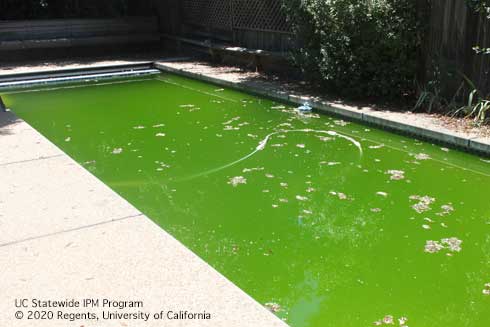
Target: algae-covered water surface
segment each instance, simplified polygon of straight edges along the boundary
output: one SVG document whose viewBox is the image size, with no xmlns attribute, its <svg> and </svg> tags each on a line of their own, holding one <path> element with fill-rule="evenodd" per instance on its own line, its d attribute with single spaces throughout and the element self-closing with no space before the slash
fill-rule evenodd
<svg viewBox="0 0 490 327">
<path fill-rule="evenodd" d="M 250 295 L 293 327 L 329 326 L 356 327 L 378 325 L 449 327 L 490 327 L 490 162 L 477 157 L 322 115 L 297 113 L 293 108 L 249 95 L 170 75 L 159 75 L 154 78 L 76 85 L 4 93 L 4 98 L 16 114 L 28 122 L 86 168 Z"/>
</svg>

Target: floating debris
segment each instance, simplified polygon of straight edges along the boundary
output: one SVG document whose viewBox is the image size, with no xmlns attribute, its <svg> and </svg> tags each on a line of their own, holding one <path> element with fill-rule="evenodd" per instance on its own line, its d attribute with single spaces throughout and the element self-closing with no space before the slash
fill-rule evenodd
<svg viewBox="0 0 490 327">
<path fill-rule="evenodd" d="M 271 179 L 275 177 L 274 175 L 268 173 L 264 175 L 266 176 L 264 177 L 270 178 Z"/>
<path fill-rule="evenodd" d="M 311 193 L 316 191 L 316 189 L 311 187 L 310 187 L 306 189 L 306 192 Z"/>
<path fill-rule="evenodd" d="M 302 201 L 307 201 L 308 199 L 307 197 L 299 195 L 297 195 L 296 198 L 297 200 Z"/>
<path fill-rule="evenodd" d="M 430 230 L 431 228 L 431 226 L 426 224 L 422 225 L 422 228 L 426 230 Z"/>
<path fill-rule="evenodd" d="M 490 283 L 486 283 L 484 286 L 484 288 L 482 292 L 484 295 L 489 296 L 490 296 Z"/>
<path fill-rule="evenodd" d="M 343 120 L 336 120 L 335 119 L 334 124 L 341 126 L 347 126 L 349 123 Z"/>
<path fill-rule="evenodd" d="M 196 106 L 192 104 L 185 104 L 183 105 L 179 105 L 180 108 L 192 108 Z"/>
<path fill-rule="evenodd" d="M 390 178 L 392 180 L 401 180 L 405 178 L 405 172 L 401 170 L 389 170 L 385 173 L 391 175 Z"/>
<path fill-rule="evenodd" d="M 71 137 L 67 137 L 66 139 L 65 137 L 65 142 L 70 142 L 71 141 Z"/>
<path fill-rule="evenodd" d="M 284 182 L 282 182 L 281 181 L 280 186 L 286 188 L 288 187 L 288 183 Z"/>
<path fill-rule="evenodd" d="M 229 181 L 228 184 L 233 185 L 231 186 L 236 187 L 241 184 L 245 184 L 247 183 L 247 179 L 245 177 L 241 176 L 234 176 L 236 177 L 232 177 Z"/>
<path fill-rule="evenodd" d="M 420 214 L 421 213 L 431 210 L 430 206 L 434 201 L 435 203 L 435 198 L 426 195 L 426 196 L 413 195 L 408 198 L 411 200 L 418 200 L 419 202 L 413 205 L 412 206 L 413 209 Z"/>
<path fill-rule="evenodd" d="M 287 108 L 283 105 L 279 105 L 277 106 L 272 106 L 271 109 L 276 109 L 274 110 L 279 109 L 285 109 Z"/>
<path fill-rule="evenodd" d="M 236 116 L 238 117 L 235 117 L 226 122 L 222 123 L 224 125 L 228 125 L 240 119 L 240 116 Z"/>
<path fill-rule="evenodd" d="M 145 129 L 145 126 L 136 126 L 134 127 L 133 128 L 133 129 L 140 130 L 141 129 Z"/>
<path fill-rule="evenodd" d="M 161 168 L 156 169 L 160 171 L 164 169 L 162 168 L 170 168 L 171 166 L 167 164 L 163 163 L 165 162 L 156 161 L 155 163 L 159 165 L 160 167 Z"/>
<path fill-rule="evenodd" d="M 450 150 L 448 148 L 442 147 L 441 150 L 445 152 L 449 152 Z"/>
<path fill-rule="evenodd" d="M 341 200 L 345 200 L 347 199 L 347 195 L 343 193 L 339 192 L 332 191 L 328 193 L 331 195 L 336 196 Z"/>
<path fill-rule="evenodd" d="M 441 212 L 435 214 L 439 216 L 444 216 L 448 215 L 454 211 L 454 207 L 450 203 L 441 206 L 442 212 Z"/>
<path fill-rule="evenodd" d="M 154 136 L 159 137 L 164 137 L 167 135 L 164 133 L 158 133 Z"/>
<path fill-rule="evenodd" d="M 373 324 L 376 326 L 389 325 L 395 325 L 395 318 L 391 315 L 386 315 L 383 319 L 376 321 Z M 405 324 L 408 322 L 408 318 L 404 317 L 397 318 L 399 326 L 404 327 L 409 327 Z"/>
<path fill-rule="evenodd" d="M 380 145 L 374 145 L 368 147 L 371 149 L 380 149 L 384 147 L 386 145 L 382 144 L 378 144 Z"/>
<path fill-rule="evenodd" d="M 241 171 L 244 173 L 246 173 L 256 171 L 260 171 L 264 170 L 264 167 L 256 167 L 254 168 L 245 168 Z"/>
<path fill-rule="evenodd" d="M 371 208 L 370 211 L 374 213 L 378 213 L 382 211 L 382 209 L 380 208 Z"/>
<path fill-rule="evenodd" d="M 415 159 L 420 160 L 428 160 L 432 158 L 427 154 L 424 153 L 414 154 Z"/>
<path fill-rule="evenodd" d="M 384 197 L 387 197 L 388 195 L 388 193 L 384 192 L 377 192 L 376 195 Z"/>
<path fill-rule="evenodd" d="M 394 322 L 394 320 L 393 316 L 389 315 L 385 316 L 383 319 L 383 323 L 386 324 L 393 324 Z"/>
<path fill-rule="evenodd" d="M 213 91 L 218 92 L 222 92 L 226 90 L 222 88 L 220 89 L 216 89 Z"/>
<path fill-rule="evenodd" d="M 424 251 L 428 253 L 436 253 L 444 249 L 444 246 L 437 241 L 429 240 L 426 243 Z"/>
<path fill-rule="evenodd" d="M 151 127 L 156 128 L 163 127 L 166 125 L 164 124 L 156 124 L 158 125 L 154 125 Z"/>
<path fill-rule="evenodd" d="M 324 136 L 318 135 L 320 136 L 317 136 L 320 141 L 325 142 L 333 140 L 333 138 L 325 136 Z"/>
<path fill-rule="evenodd" d="M 115 148 L 114 150 L 113 148 L 112 154 L 120 154 L 124 151 L 123 150 L 122 148 Z"/>
<path fill-rule="evenodd" d="M 334 166 L 342 164 L 339 162 L 329 162 L 324 161 L 320 162 L 321 165 Z"/>
<path fill-rule="evenodd" d="M 406 317 L 400 317 L 398 320 L 400 326 L 405 326 L 408 321 L 408 318 Z"/>
<path fill-rule="evenodd" d="M 306 147 L 305 144 L 297 144 L 296 147 L 301 148 L 305 148 Z"/>
<path fill-rule="evenodd" d="M 461 245 L 463 241 L 455 237 L 450 237 L 452 238 L 446 238 L 442 239 L 439 241 L 434 241 L 432 240 L 426 241 L 425 250 L 425 252 L 430 253 L 436 253 L 444 249 L 446 249 L 451 252 L 459 252 L 462 250 Z M 452 255 L 449 252 L 448 255 Z"/>
<path fill-rule="evenodd" d="M 445 238 L 441 240 L 442 244 L 446 245 L 446 246 L 450 251 L 455 252 L 460 252 L 462 248 L 461 247 L 462 241 L 455 237 L 450 237 L 452 238 Z"/>
<path fill-rule="evenodd" d="M 234 127 L 230 125 L 226 125 L 228 126 L 225 126 L 223 130 L 227 131 L 236 130 L 240 130 L 240 128 L 238 127 Z"/>
<path fill-rule="evenodd" d="M 276 303 L 270 302 L 269 303 L 265 303 L 265 305 L 264 305 L 267 309 L 273 313 L 276 313 L 281 311 L 282 309 L 280 305 Z"/>
</svg>

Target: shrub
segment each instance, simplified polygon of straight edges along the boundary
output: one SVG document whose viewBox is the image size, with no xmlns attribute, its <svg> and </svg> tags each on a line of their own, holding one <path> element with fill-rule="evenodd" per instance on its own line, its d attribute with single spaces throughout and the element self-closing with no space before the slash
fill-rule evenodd
<svg viewBox="0 0 490 327">
<path fill-rule="evenodd" d="M 294 61 L 310 79 L 319 80 L 325 87 L 344 96 L 357 97 L 372 97 L 395 98 L 408 95 L 413 95 L 417 66 L 420 24 L 418 18 L 416 1 L 412 0 L 283 0 L 285 12 L 299 38 L 300 46 L 293 54 Z"/>
</svg>

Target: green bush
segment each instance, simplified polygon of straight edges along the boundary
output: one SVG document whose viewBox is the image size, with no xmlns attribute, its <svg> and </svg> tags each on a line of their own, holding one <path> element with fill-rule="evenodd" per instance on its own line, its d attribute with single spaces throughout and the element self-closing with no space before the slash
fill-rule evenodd
<svg viewBox="0 0 490 327">
<path fill-rule="evenodd" d="M 414 94 L 418 54 L 420 25 L 418 19 L 416 1 L 412 0 L 283 0 L 285 11 L 300 42 L 300 48 L 292 53 L 296 63 L 310 79 L 320 81 L 327 88 L 344 96 L 368 98 L 374 97 L 397 98 Z"/>
</svg>

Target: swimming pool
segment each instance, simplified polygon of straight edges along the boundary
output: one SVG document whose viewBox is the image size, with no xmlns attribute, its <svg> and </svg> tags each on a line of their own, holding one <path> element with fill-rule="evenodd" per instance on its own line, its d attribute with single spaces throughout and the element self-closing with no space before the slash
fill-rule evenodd
<svg viewBox="0 0 490 327">
<path fill-rule="evenodd" d="M 326 116 L 298 114 L 286 105 L 172 75 L 165 74 L 152 77 L 79 84 L 6 92 L 4 98 L 14 111 L 99 178 L 253 297 L 293 326 L 368 326 L 374 323 L 416 326 L 487 326 L 490 312 L 490 296 L 486 295 L 490 281 L 490 202 L 486 193 L 490 180 L 490 163 L 477 157 Z"/>
</svg>

